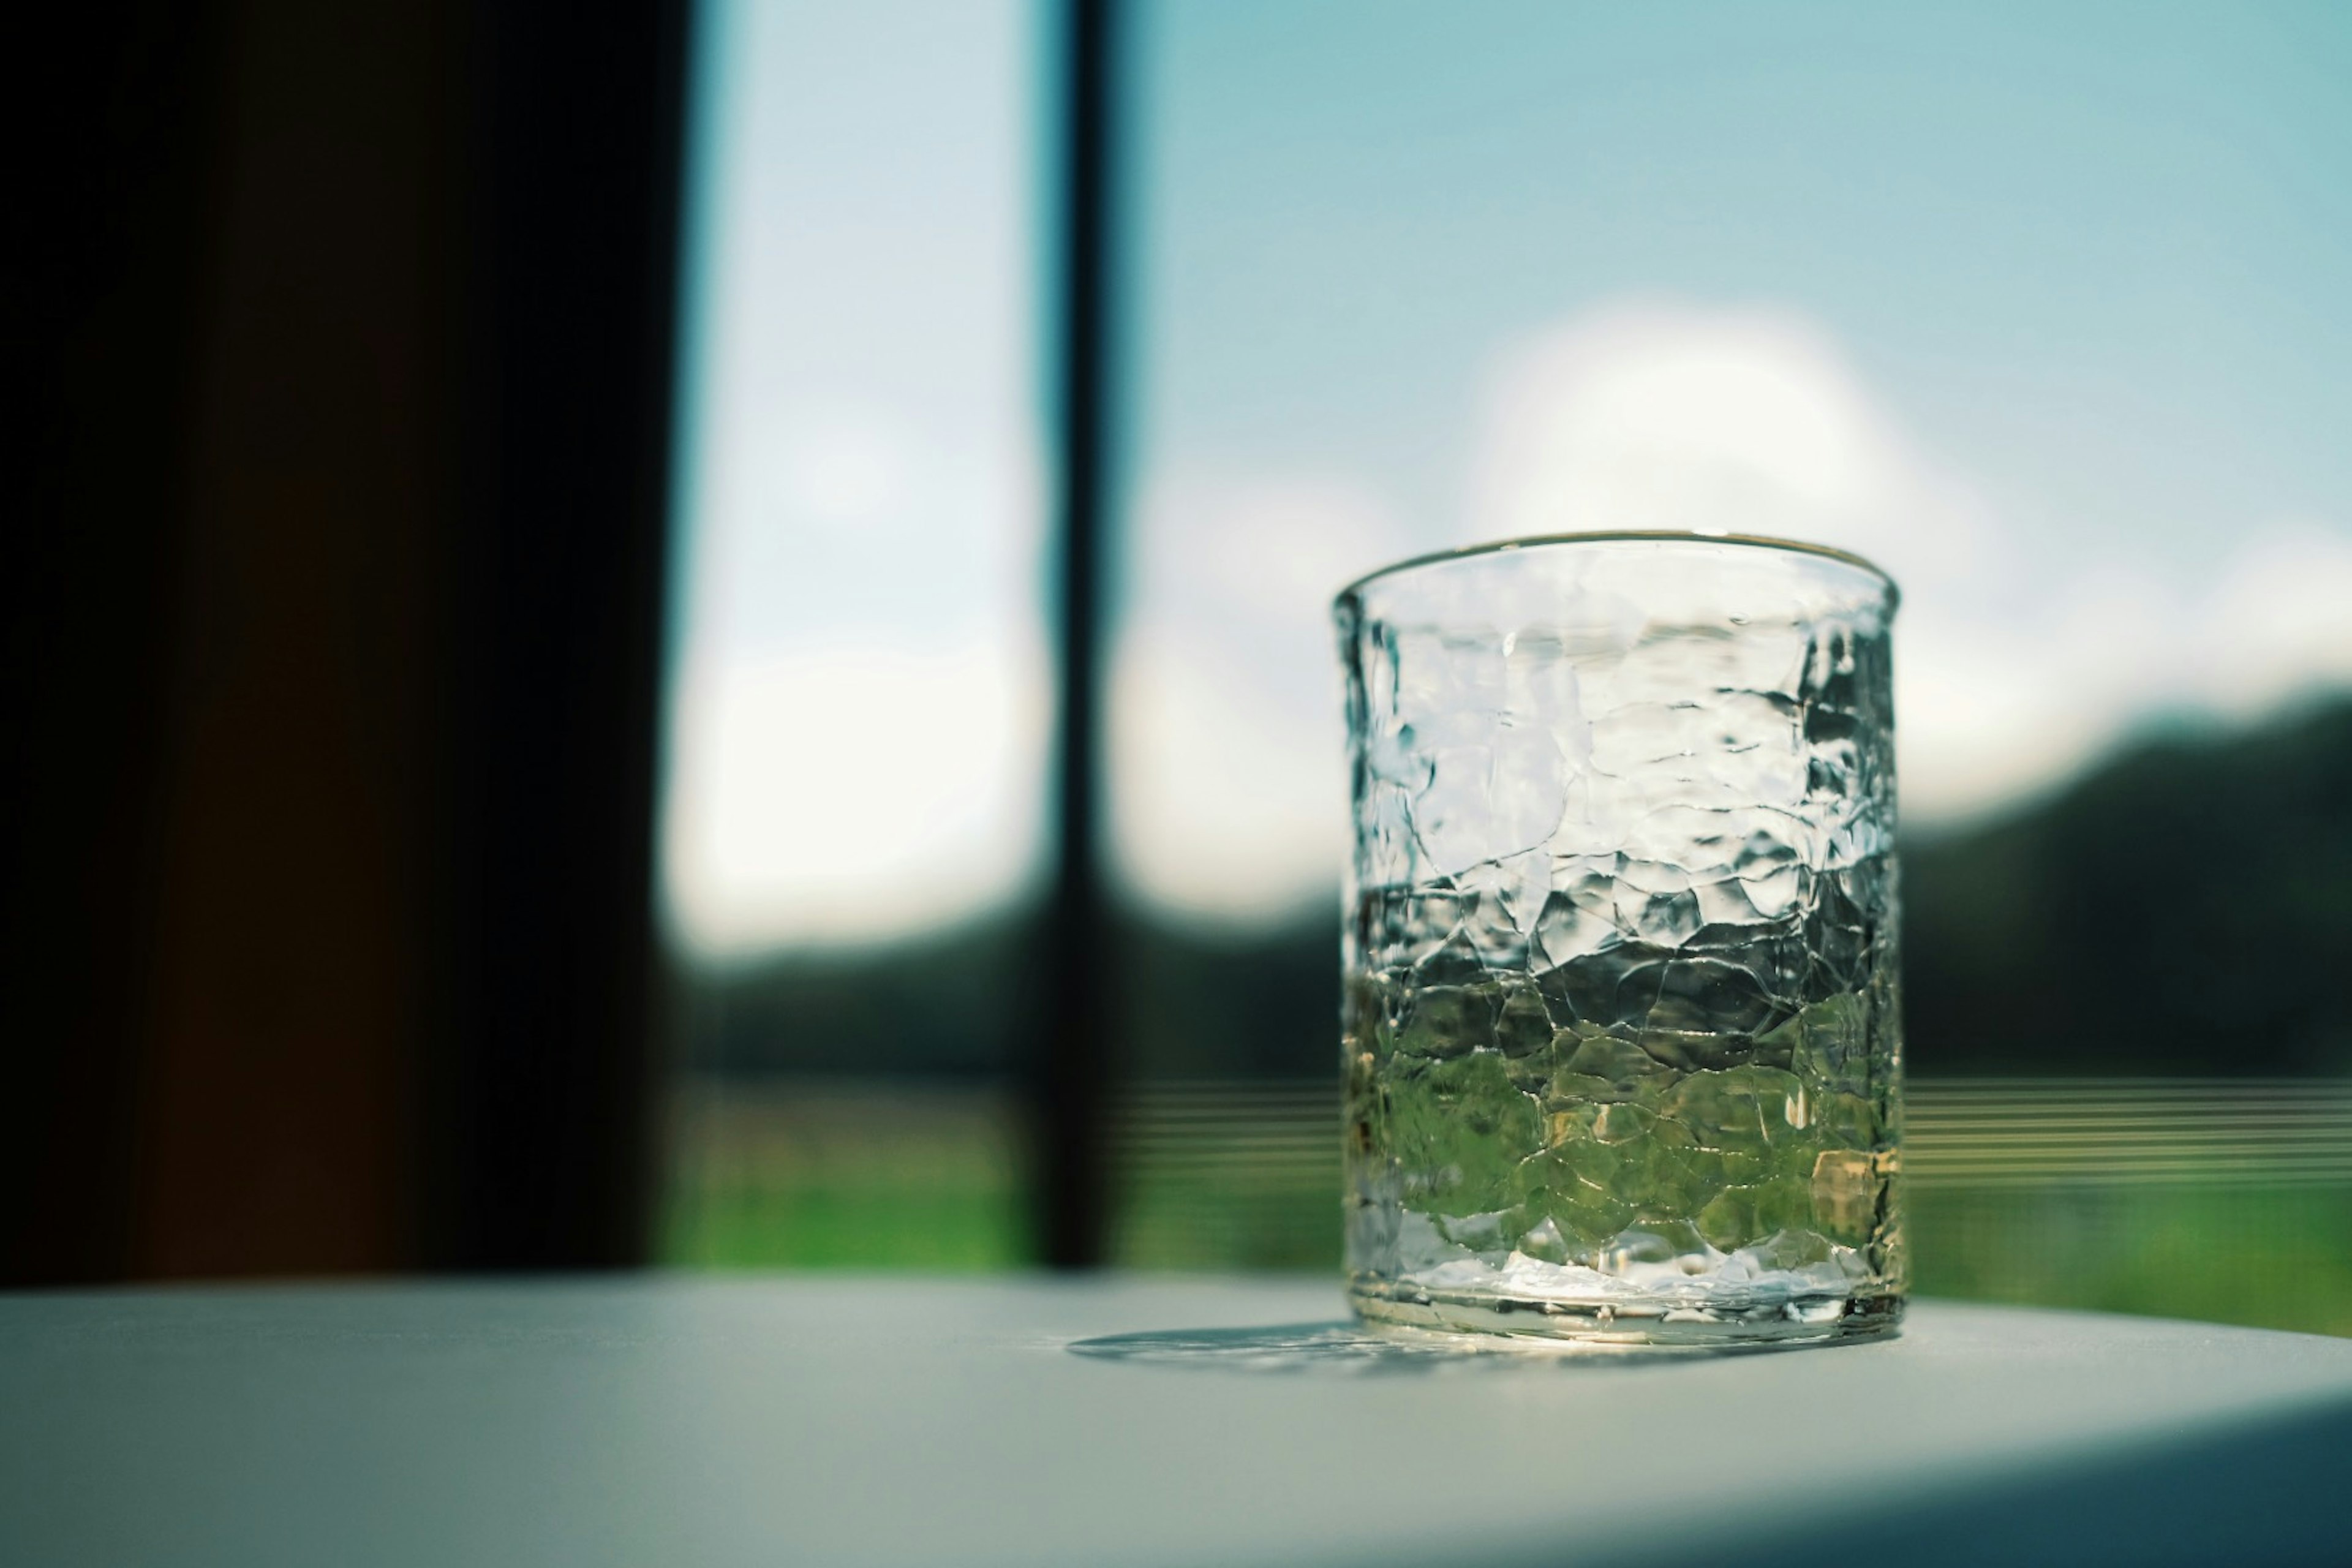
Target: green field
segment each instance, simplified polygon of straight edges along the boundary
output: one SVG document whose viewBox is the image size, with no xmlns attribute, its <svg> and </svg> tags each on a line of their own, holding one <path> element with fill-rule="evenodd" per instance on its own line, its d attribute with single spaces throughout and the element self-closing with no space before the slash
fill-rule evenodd
<svg viewBox="0 0 2352 1568">
<path fill-rule="evenodd" d="M 967 1091 L 814 1083 L 782 1087 L 708 1085 L 689 1093 L 678 1111 L 661 1245 L 665 1263 L 699 1268 L 845 1268 L 966 1272 L 1019 1268 L 1029 1252 L 1014 1120 L 1002 1098 Z"/>
<path fill-rule="evenodd" d="M 2177 1185 L 2102 1189 L 1929 1190 L 1913 1195 L 1911 1209 L 1916 1290 L 1923 1295 L 2119 1311 L 2352 1336 L 2352 1188 L 2240 1186 L 2209 1190 Z"/>
<path fill-rule="evenodd" d="M 1923 1093 L 1913 1141 L 1920 1171 L 1908 1198 L 1916 1292 L 1925 1295 L 2120 1311 L 2352 1335 L 2352 1169 L 2338 1180 L 2335 1122 L 2316 1123 L 2307 1100 L 2275 1113 L 2242 1103 L 2233 1142 L 2216 1142 L 2211 1111 L 2200 1110 L 2196 1132 L 2166 1132 L 2168 1111 L 2146 1091 L 2097 1097 L 2079 1087 L 2063 1122 L 2041 1089 L 2004 1100 L 1978 1092 L 1955 1101 Z M 681 1117 L 664 1247 L 669 1264 L 705 1268 L 841 1268 L 980 1272 L 1020 1267 L 1029 1257 L 1016 1119 L 998 1096 L 872 1085 L 777 1086 L 756 1091 L 708 1087 Z M 1235 1088 L 1161 1089 L 1131 1099 L 1115 1126 L 1115 1263 L 1157 1269 L 1334 1271 L 1339 1265 L 1335 1111 L 1320 1086 Z"/>
</svg>

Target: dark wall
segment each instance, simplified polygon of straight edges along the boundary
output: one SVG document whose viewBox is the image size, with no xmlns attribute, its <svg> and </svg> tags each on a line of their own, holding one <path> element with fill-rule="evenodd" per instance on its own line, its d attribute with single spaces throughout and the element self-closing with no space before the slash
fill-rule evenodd
<svg viewBox="0 0 2352 1568">
<path fill-rule="evenodd" d="M 26 197 L 11 216 L 5 314 L 28 437 L 9 504 L 6 984 L 1 991 L 1 1281 L 631 1261 L 641 1253 L 647 1149 L 650 816 L 684 26 L 679 4 L 553 5 L 248 0 L 56 18 L 19 53 Z"/>
<path fill-rule="evenodd" d="M 0 1225 L 0 1269 L 9 1280 L 116 1276 L 131 1258 L 138 1045 L 145 1027 L 148 936 L 160 900 L 161 795 L 155 773 L 166 749 L 170 643 L 194 377 L 191 349 L 203 289 L 194 258 L 202 246 L 221 47 L 215 17 L 157 3 L 121 16 L 58 16 L 19 38 L 23 58 L 47 61 L 0 99 L 12 183 L 0 306 L 9 361 L 8 526 L 0 529 L 5 613 L 0 830 L 5 837 L 5 985 L 0 985 L 0 1182 L 15 1198 Z"/>
</svg>

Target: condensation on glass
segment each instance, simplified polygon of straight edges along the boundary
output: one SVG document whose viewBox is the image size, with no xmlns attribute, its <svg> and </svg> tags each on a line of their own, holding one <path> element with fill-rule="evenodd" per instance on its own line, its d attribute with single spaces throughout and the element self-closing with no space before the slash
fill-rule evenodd
<svg viewBox="0 0 2352 1568">
<path fill-rule="evenodd" d="M 1358 1312 L 1377 1322 L 1653 1346 L 1828 1340 L 1893 1329 L 1906 1278 L 1899 1184 L 1902 1079 L 1890 629 L 1898 595 L 1886 575 L 1855 557 L 1783 542 L 1696 535 L 1588 535 L 1534 540 L 1405 563 L 1358 582 L 1335 605 L 1348 680 L 1355 839 L 1343 950 L 1348 1287 Z"/>
</svg>

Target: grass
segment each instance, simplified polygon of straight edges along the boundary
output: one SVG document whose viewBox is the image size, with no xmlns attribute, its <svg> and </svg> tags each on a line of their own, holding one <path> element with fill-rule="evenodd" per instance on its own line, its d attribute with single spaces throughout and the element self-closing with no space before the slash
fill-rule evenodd
<svg viewBox="0 0 2352 1568">
<path fill-rule="evenodd" d="M 2352 1336 L 2352 1193 L 2342 1186 L 2140 1186 L 1991 1189 L 1929 1186 L 1915 1193 L 1908 1203 L 1916 1289 L 1921 1295 L 2136 1313 Z"/>
<path fill-rule="evenodd" d="M 959 1272 L 1002 1270 L 1021 1266 L 1029 1256 L 1015 1121 L 1001 1097 L 958 1089 L 803 1083 L 788 1086 L 704 1085 L 685 1098 L 673 1140 L 677 1156 L 663 1234 L 662 1258 L 675 1266 L 718 1269 L 826 1268 Z"/>
<path fill-rule="evenodd" d="M 2236 1144 L 2214 1179 L 2133 1175 L 2134 1150 L 2063 1174 L 1996 1183 L 1955 1173 L 1986 1168 L 1987 1128 L 2002 1122 L 1969 1100 L 1967 1144 L 1919 1116 L 1914 1137 L 1922 1174 L 1908 1196 L 1915 1289 L 1921 1295 L 2126 1312 L 2352 1335 L 2352 1180 L 2264 1180 Z M 1018 1121 L 1008 1100 L 988 1093 L 876 1084 L 708 1086 L 683 1107 L 665 1243 L 667 1262 L 702 1268 L 831 1268 L 965 1272 L 1015 1268 L 1029 1260 Z M 1161 1089 L 1135 1097 L 1112 1131 L 1118 1174 L 1112 1260 L 1139 1269 L 1337 1269 L 1339 1262 L 1334 1113 L 1321 1088 Z"/>
</svg>

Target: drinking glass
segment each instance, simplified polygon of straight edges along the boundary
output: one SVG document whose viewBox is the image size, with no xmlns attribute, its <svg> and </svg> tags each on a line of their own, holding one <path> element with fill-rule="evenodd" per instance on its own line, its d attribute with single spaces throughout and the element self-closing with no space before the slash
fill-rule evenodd
<svg viewBox="0 0 2352 1568">
<path fill-rule="evenodd" d="M 1662 1347 L 1831 1340 L 1892 1330 L 1900 1319 L 1906 1273 L 1899 1187 L 1902 1078 L 1890 629 L 1898 595 L 1891 578 L 1858 556 L 1792 542 L 1733 536 L 1620 532 L 1530 539 L 1409 561 L 1359 580 L 1335 604 L 1347 683 L 1355 837 L 1342 958 L 1349 1295 L 1371 1322 Z"/>
</svg>

